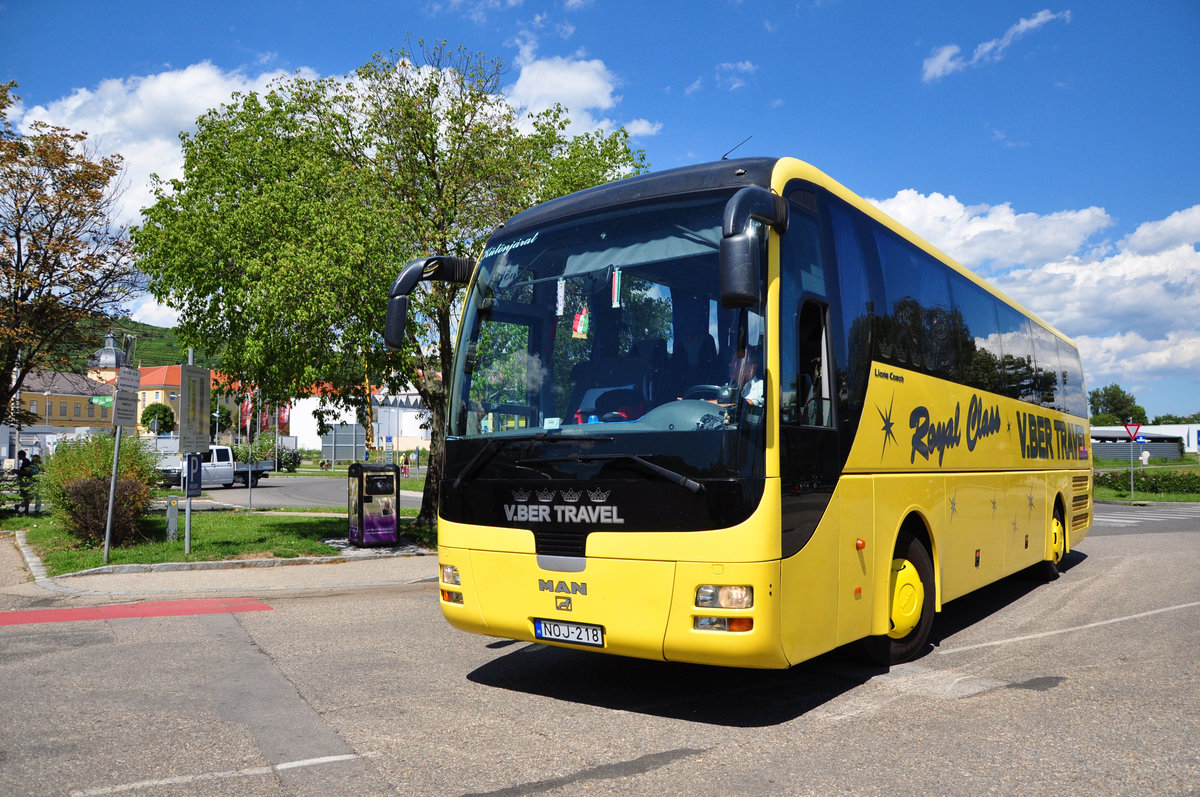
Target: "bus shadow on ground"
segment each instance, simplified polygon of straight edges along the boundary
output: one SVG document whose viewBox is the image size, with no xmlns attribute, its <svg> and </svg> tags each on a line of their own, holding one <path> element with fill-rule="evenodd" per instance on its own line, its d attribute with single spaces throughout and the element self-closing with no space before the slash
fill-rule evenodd
<svg viewBox="0 0 1200 797">
<path fill-rule="evenodd" d="M 765 727 L 789 722 L 859 686 L 885 670 L 869 667 L 841 648 L 788 670 L 756 670 L 640 660 L 527 643 L 513 642 L 521 647 L 470 672 L 467 679 L 479 684 L 598 707 L 729 727 Z M 488 647 L 501 647 L 506 643 L 493 643 Z"/>
<path fill-rule="evenodd" d="M 755 670 L 641 660 L 512 641 L 495 641 L 486 646 L 496 650 L 519 646 L 468 674 L 468 680 L 482 685 L 598 707 L 695 722 L 732 727 L 765 727 L 792 721 L 888 671 L 868 663 L 853 643 L 786 670 Z M 1009 606 L 1046 583 L 1029 571 L 1014 575 L 947 604 L 943 612 L 937 616 L 925 654 L 935 649 L 943 640 Z M 1073 550 L 1059 567 L 1064 573 L 1085 560 L 1087 555 Z"/>
<path fill-rule="evenodd" d="M 925 652 L 930 652 L 948 638 L 984 620 L 1041 588 L 1051 587 L 1036 567 L 1017 573 L 945 604 L 941 613 L 936 616 L 930 639 L 931 646 Z M 1059 565 L 1060 572 L 1066 573 L 1087 559 L 1087 554 L 1077 551 L 1070 551 Z"/>
</svg>

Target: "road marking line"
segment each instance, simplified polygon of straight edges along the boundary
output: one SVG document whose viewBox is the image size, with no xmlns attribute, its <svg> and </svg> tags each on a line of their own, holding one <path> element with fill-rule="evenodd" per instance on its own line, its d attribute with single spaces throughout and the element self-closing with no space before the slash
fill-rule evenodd
<svg viewBox="0 0 1200 797">
<path fill-rule="evenodd" d="M 351 753 L 281 763 L 274 766 L 256 767 L 239 770 L 212 772 L 153 780 L 148 780 L 106 787 L 99 787 L 71 792 L 71 797 L 94 797 L 125 792 L 208 781 L 241 777 L 252 777 L 269 775 L 273 772 L 369 757 L 366 755 Z"/>
<path fill-rule="evenodd" d="M 1200 601 L 1197 601 L 1148 611 L 1136 614 L 1104 620 L 1068 628 L 1015 637 L 991 642 L 981 643 L 943 650 L 939 649 L 937 653 L 943 655 L 958 653 L 981 648 L 998 646 L 1010 643 L 1030 640 L 1068 633 L 1146 617 L 1162 613 L 1200 606 Z"/>
<path fill-rule="evenodd" d="M 257 611 L 269 611 L 272 607 L 255 598 L 223 598 L 144 602 L 99 606 L 0 612 L 0 626 L 119 619 L 186 616 Z"/>
</svg>

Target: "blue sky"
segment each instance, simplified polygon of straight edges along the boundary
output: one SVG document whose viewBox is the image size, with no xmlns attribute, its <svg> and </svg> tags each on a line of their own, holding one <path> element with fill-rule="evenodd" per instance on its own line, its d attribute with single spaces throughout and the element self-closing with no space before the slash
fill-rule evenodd
<svg viewBox="0 0 1200 797">
<path fill-rule="evenodd" d="M 176 177 L 180 166 L 177 133 L 234 91 L 260 90 L 281 73 L 339 76 L 411 38 L 442 39 L 502 59 L 508 67 L 505 91 L 516 106 L 537 109 L 557 100 L 570 109 L 576 130 L 627 127 L 655 170 L 717 158 L 749 136 L 736 154 L 792 155 L 807 160 L 887 211 L 1077 339 L 1090 389 L 1116 382 L 1134 393 L 1150 414 L 1200 412 L 1200 2 L 977 3 L 867 0 L 660 2 L 489 0 L 426 2 L 89 3 L 0 0 L 0 80 L 17 80 L 22 100 L 12 116 L 20 124 L 38 118 L 89 132 L 99 147 L 127 158 L 126 220 L 136 223 L 150 172 Z M 135 315 L 152 323 L 171 323 L 164 310 L 147 301 Z"/>
</svg>

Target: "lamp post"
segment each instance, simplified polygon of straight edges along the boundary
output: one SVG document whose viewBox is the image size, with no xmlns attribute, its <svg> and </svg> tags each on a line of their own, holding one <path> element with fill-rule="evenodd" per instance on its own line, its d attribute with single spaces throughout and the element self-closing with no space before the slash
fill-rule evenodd
<svg viewBox="0 0 1200 797">
<path fill-rule="evenodd" d="M 219 409 L 218 411 L 211 414 L 214 419 L 215 423 L 214 444 L 219 444 Z"/>
<path fill-rule="evenodd" d="M 47 389 L 43 394 L 45 399 L 47 422 L 48 426 L 52 425 L 51 418 L 52 413 L 51 398 L 51 392 Z"/>
</svg>

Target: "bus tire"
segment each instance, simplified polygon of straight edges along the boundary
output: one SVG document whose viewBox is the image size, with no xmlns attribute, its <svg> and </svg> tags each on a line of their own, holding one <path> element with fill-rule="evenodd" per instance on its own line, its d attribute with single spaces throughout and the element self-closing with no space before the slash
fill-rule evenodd
<svg viewBox="0 0 1200 797">
<path fill-rule="evenodd" d="M 867 656 L 873 663 L 884 667 L 905 662 L 913 658 L 925 648 L 932 628 L 935 603 L 935 590 L 931 557 L 924 544 L 909 533 L 902 532 L 896 545 L 889 582 L 889 623 L 891 631 L 887 634 L 864 639 Z"/>
<path fill-rule="evenodd" d="M 1056 508 L 1051 522 L 1050 533 L 1051 534 L 1049 559 L 1043 561 L 1040 566 L 1042 577 L 1047 581 L 1056 580 L 1060 575 L 1059 565 L 1066 554 L 1066 533 L 1061 510 Z"/>
</svg>

